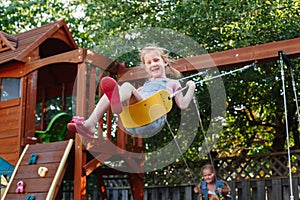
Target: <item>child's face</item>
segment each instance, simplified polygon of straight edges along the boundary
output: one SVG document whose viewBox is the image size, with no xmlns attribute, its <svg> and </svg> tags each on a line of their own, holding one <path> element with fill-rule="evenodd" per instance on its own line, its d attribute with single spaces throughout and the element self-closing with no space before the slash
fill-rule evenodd
<svg viewBox="0 0 300 200">
<path fill-rule="evenodd" d="M 202 173 L 202 175 L 204 179 L 206 182 L 207 183 L 213 183 L 214 181 L 214 177 L 215 177 L 214 173 L 210 170 L 208 169 L 204 169 Z"/>
<path fill-rule="evenodd" d="M 144 61 L 145 69 L 149 74 L 150 75 L 154 78 L 162 78 L 166 77 L 165 74 L 165 67 L 166 63 L 165 62 L 162 58 L 157 52 L 153 51 L 154 52 L 150 52 L 144 55 Z"/>
</svg>

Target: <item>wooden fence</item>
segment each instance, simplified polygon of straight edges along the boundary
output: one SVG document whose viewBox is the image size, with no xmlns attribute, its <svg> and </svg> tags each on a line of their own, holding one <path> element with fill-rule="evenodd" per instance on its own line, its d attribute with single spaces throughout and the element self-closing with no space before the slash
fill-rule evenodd
<svg viewBox="0 0 300 200">
<path fill-rule="evenodd" d="M 227 181 L 232 191 L 233 200 L 291 200 L 290 187 L 288 175 L 289 173 L 287 152 L 278 152 L 276 153 L 263 154 L 252 156 L 243 156 L 218 159 L 214 159 L 214 163 L 218 172 L 220 178 Z M 200 180 L 200 168 L 206 161 L 197 162 L 190 163 L 196 177 L 192 177 L 187 171 L 186 167 L 181 163 L 175 163 L 165 168 L 152 173 L 146 174 L 146 184 L 144 192 L 144 200 L 194 200 L 199 198 L 193 193 L 194 182 L 193 179 Z M 109 200 L 133 200 L 132 195 L 128 181 L 126 177 L 109 176 L 105 179 Z M 299 200 L 300 184 L 300 150 L 291 151 L 292 159 L 292 176 L 293 194 L 294 200 Z M 95 179 L 90 181 L 87 187 L 87 200 L 101 200 L 100 192 Z M 62 190 L 62 199 L 67 200 L 72 199 L 73 191 L 73 185 L 72 181 L 65 181 Z"/>
<path fill-rule="evenodd" d="M 260 179 L 250 180 L 232 181 L 228 182 L 232 190 L 232 195 L 234 200 L 291 200 L 290 195 L 289 178 L 273 178 L 271 179 Z M 199 199 L 197 195 L 193 193 L 193 185 L 182 185 L 178 186 L 157 186 L 145 187 L 144 194 L 144 200 L 194 200 Z M 132 194 L 129 186 L 125 187 L 107 187 L 108 196 L 109 200 L 133 200 Z M 87 188 L 88 192 L 87 200 L 102 200 L 100 192 L 95 186 L 91 188 Z M 292 181 L 293 187 L 293 192 L 294 200 L 299 200 L 300 184 L 300 177 L 293 177 Z M 63 191 L 62 199 L 67 200 L 72 199 L 73 192 L 71 188 L 69 191 Z"/>
<path fill-rule="evenodd" d="M 290 200 L 290 187 L 288 178 L 273 178 L 271 179 L 260 179 L 248 181 L 245 180 L 241 181 L 232 181 L 228 183 L 232 189 L 232 195 L 234 199 L 243 200 Z M 292 181 L 293 187 L 293 192 L 294 200 L 299 200 L 300 177 L 293 177 Z"/>
</svg>

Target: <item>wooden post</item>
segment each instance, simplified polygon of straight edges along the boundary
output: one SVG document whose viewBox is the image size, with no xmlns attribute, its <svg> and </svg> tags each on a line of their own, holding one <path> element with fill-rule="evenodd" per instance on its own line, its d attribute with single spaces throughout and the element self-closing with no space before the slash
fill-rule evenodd
<svg viewBox="0 0 300 200">
<path fill-rule="evenodd" d="M 74 200 L 85 200 L 86 198 L 86 176 L 82 176 L 82 168 L 86 163 L 86 152 L 83 151 L 83 147 L 81 139 L 78 133 L 76 133 L 75 136 L 75 148 L 74 169 Z M 87 96 L 86 92 L 87 90 L 86 78 L 87 66 L 84 64 L 86 63 L 82 63 L 78 65 L 77 85 L 77 93 L 76 114 L 79 116 L 86 116 L 87 108 L 86 100 Z"/>
<path fill-rule="evenodd" d="M 37 85 L 37 79 L 38 75 L 37 71 L 35 71 L 27 75 L 26 88 L 26 100 L 25 117 L 26 121 L 25 126 L 25 133 L 24 137 L 25 139 L 30 136 L 31 137 L 33 137 L 35 133 L 34 134 L 35 128 L 35 117 L 36 105 Z"/>
<path fill-rule="evenodd" d="M 131 190 L 133 195 L 133 199 L 136 200 L 143 200 L 144 198 L 144 174 L 142 173 L 139 174 L 135 173 L 132 173 L 128 174 L 128 175 L 131 187 Z"/>
</svg>

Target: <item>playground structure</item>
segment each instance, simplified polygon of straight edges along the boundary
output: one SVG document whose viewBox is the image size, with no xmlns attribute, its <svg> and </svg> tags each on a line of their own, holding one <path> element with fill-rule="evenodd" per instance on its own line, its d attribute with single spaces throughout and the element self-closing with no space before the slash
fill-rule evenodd
<svg viewBox="0 0 300 200">
<path fill-rule="evenodd" d="M 101 90 L 97 87 L 96 70 L 107 71 L 109 75 L 116 75 L 118 80 L 124 81 L 145 78 L 145 72 L 142 67 L 128 68 L 123 64 L 116 63 L 112 60 L 87 49 L 78 49 L 76 44 L 64 21 L 60 20 L 29 31 L 12 36 L 0 31 L 0 70 L 1 88 L 0 111 L 0 156 L 13 165 L 18 167 L 18 162 L 27 148 L 28 143 L 32 148 L 36 142 L 36 129 L 45 130 L 47 126 L 46 119 L 46 104 L 47 100 L 60 97 L 62 102 L 61 110 L 66 112 L 66 100 L 75 90 L 76 100 L 76 115 L 86 117 L 90 114 L 94 107 L 96 94 L 101 95 Z M 213 67 L 224 68 L 259 62 L 265 62 L 278 59 L 278 51 L 282 50 L 291 57 L 300 57 L 300 37 L 295 39 L 254 46 L 177 60 L 172 63 L 175 68 L 182 72 L 191 73 Z M 74 139 L 73 152 L 74 158 L 68 160 L 74 163 L 74 200 L 86 199 L 86 177 L 93 173 L 97 177 L 103 200 L 107 199 L 104 182 L 101 176 L 105 175 L 126 173 L 111 169 L 100 169 L 102 159 L 108 160 L 114 156 L 111 152 L 98 152 L 103 159 L 91 158 L 82 143 L 82 139 L 79 134 L 68 133 Z M 117 140 L 113 141 L 116 146 L 124 150 L 140 153 L 144 152 L 142 138 L 132 138 L 119 128 L 116 135 Z M 140 173 L 127 173 L 131 186 L 131 189 L 134 199 L 143 199 L 144 193 L 144 175 Z M 107 140 L 112 141 L 112 117 L 112 113 L 108 109 L 107 116 Z M 133 161 L 121 153 L 116 155 L 127 162 L 133 168 L 142 165 L 143 160 Z M 42 107 L 40 124 L 36 126 L 36 106 L 39 102 Z M 99 145 L 105 146 L 108 141 L 103 141 Z M 49 184 L 53 183 L 53 179 L 49 179 Z M 54 197 L 48 199 L 56 199 Z"/>
</svg>

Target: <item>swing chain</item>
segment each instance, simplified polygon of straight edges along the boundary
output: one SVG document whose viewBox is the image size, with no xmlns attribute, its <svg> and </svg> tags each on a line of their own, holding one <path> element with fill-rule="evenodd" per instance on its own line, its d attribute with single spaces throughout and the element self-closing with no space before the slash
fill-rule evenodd
<svg viewBox="0 0 300 200">
<path fill-rule="evenodd" d="M 206 82 L 217 78 L 231 74 L 231 75 L 236 72 L 240 72 L 251 67 L 255 67 L 256 66 L 255 62 L 253 63 L 240 68 L 233 70 L 228 71 L 230 72 L 225 72 L 218 75 L 214 76 L 201 80 L 197 82 L 195 82 L 196 86 L 198 84 L 203 84 L 203 82 Z"/>
<path fill-rule="evenodd" d="M 246 69 L 251 67 L 255 67 L 256 66 L 256 62 L 253 63 L 245 66 L 244 67 L 229 71 L 230 72 L 225 72 L 221 74 L 204 79 L 199 81 L 195 82 L 196 85 L 200 84 L 204 84 L 202 83 L 205 82 L 221 77 L 226 75 L 236 73 L 234 72 L 242 71 Z M 187 90 L 187 86 L 183 87 L 182 89 L 178 90 L 172 94 L 168 97 L 169 100 L 173 98 L 179 93 L 185 90 L 186 88 Z M 207 74 L 208 71 L 207 70 L 204 72 L 195 74 L 195 75 L 193 75 L 183 78 L 179 79 L 179 81 L 181 81 L 188 78 L 193 77 L 196 75 L 197 75 Z"/>
</svg>

